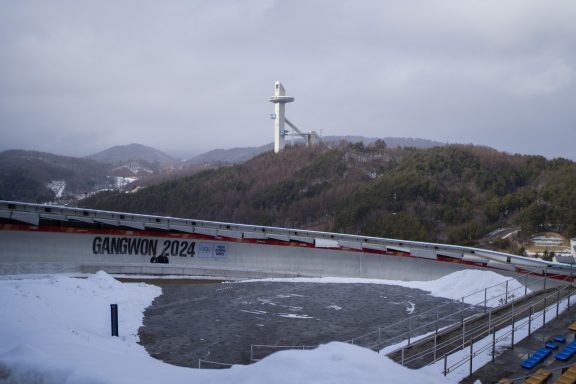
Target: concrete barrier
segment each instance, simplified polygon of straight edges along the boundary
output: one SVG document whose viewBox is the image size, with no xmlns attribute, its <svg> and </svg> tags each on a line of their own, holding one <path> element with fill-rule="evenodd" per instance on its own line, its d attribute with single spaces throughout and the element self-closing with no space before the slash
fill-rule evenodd
<svg viewBox="0 0 576 384">
<path fill-rule="evenodd" d="M 572 277 L 573 271 L 569 266 L 487 250 L 450 245 L 271 227 L 263 227 L 102 211 L 84 210 L 0 201 L 0 274 L 91 272 L 101 269 L 112 273 L 137 274 L 209 275 L 245 278 L 283 276 L 325 276 L 403 280 L 434 280 L 453 272 L 466 269 L 484 269 L 515 277 L 529 272 L 536 276 L 548 275 L 559 283 Z"/>
</svg>

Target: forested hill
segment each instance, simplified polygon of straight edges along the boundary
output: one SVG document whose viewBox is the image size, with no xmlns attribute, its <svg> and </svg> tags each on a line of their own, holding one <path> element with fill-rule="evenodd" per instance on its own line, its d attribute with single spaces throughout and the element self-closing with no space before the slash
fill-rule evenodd
<svg viewBox="0 0 576 384">
<path fill-rule="evenodd" d="M 366 147 L 360 143 L 332 149 L 320 147 L 306 148 L 302 147 L 288 148 L 280 154 L 265 153 L 243 164 L 211 170 L 185 178 L 149 187 L 136 193 L 105 192 L 83 201 L 83 207 L 211 220 L 344 232 L 404 239 L 436 241 L 469 244 L 501 225 L 522 225 L 524 235 L 552 227 L 568 236 L 576 236 L 576 163 L 563 159 L 548 160 L 540 156 L 511 155 L 483 147 L 455 145 L 425 149 L 403 148 L 387 148 L 383 141 Z"/>
</svg>

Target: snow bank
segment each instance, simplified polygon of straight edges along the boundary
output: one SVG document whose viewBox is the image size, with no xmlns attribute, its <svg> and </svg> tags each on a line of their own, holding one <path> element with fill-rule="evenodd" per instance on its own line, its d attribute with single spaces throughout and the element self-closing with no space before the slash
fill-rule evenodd
<svg viewBox="0 0 576 384">
<path fill-rule="evenodd" d="M 314 350 L 299 351 L 293 350 L 276 353 L 251 366 L 235 366 L 230 370 L 241 383 L 326 383 L 343 384 L 356 383 L 386 383 L 405 384 L 412 383 L 448 383 L 440 373 L 421 372 L 403 367 L 384 356 L 367 349 L 349 344 L 337 342 L 333 342 L 321 346 Z"/>
<path fill-rule="evenodd" d="M 142 323 L 143 311 L 161 291 L 158 287 L 141 284 L 122 284 L 103 272 L 99 272 L 85 279 L 81 279 L 59 276 L 38 279 L 20 280 L 4 280 L 0 281 L 0 354 L 0 364 L 9 369 L 9 382 L 29 382 L 38 372 L 51 372 L 49 376 L 54 378 L 45 382 L 65 382 L 64 378 L 72 378 L 77 370 L 81 370 L 86 366 L 101 366 L 93 354 L 97 352 L 121 360 L 124 355 L 138 352 L 146 355 L 142 348 L 136 344 L 138 340 L 137 330 Z M 113 302 L 119 305 L 119 320 L 120 338 L 110 338 L 110 306 Z"/>
<path fill-rule="evenodd" d="M 470 269 L 455 272 L 435 280 L 429 281 L 408 281 L 373 279 L 346 278 L 338 277 L 304 278 L 274 278 L 255 280 L 245 280 L 240 282 L 268 281 L 285 282 L 337 283 L 366 284 L 376 284 L 393 285 L 424 290 L 429 292 L 432 296 L 458 300 L 467 295 L 465 302 L 471 304 L 479 304 L 484 302 L 484 289 L 490 287 L 487 292 L 488 306 L 497 306 L 506 293 L 506 286 L 505 282 L 509 279 L 508 286 L 509 297 L 513 294 L 517 296 L 525 294 L 523 285 L 516 280 L 491 271 L 474 270 Z"/>
<path fill-rule="evenodd" d="M 161 293 L 160 288 L 140 283 L 120 283 L 105 273 L 99 272 L 85 279 L 57 276 L 47 278 L 16 280 L 0 280 L 0 382 L 7 383 L 136 383 L 142 384 L 163 382 L 192 384 L 231 383 L 314 383 L 318 384 L 359 382 L 364 383 L 429 383 L 458 382 L 458 377 L 444 379 L 439 373 L 409 370 L 374 352 L 356 346 L 335 342 L 324 345 L 314 350 L 300 351 L 285 351 L 274 354 L 251 366 L 235 366 L 227 370 L 201 370 L 172 366 L 151 358 L 139 344 L 137 332 L 142 323 L 143 310 Z M 110 306 L 113 302 L 119 305 L 119 337 L 110 337 Z"/>
</svg>

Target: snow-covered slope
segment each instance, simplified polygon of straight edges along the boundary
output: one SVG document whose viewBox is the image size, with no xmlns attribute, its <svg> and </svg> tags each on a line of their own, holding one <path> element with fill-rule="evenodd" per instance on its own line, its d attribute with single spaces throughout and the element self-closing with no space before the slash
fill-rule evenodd
<svg viewBox="0 0 576 384">
<path fill-rule="evenodd" d="M 56 199 L 61 198 L 64 196 L 64 191 L 66 187 L 66 181 L 64 180 L 53 180 L 47 184 L 47 188 L 53 191 L 55 195 Z"/>
</svg>

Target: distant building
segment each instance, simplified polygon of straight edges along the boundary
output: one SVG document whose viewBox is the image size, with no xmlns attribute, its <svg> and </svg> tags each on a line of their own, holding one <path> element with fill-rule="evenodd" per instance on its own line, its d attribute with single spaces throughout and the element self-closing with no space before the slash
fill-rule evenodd
<svg viewBox="0 0 576 384">
<path fill-rule="evenodd" d="M 571 264 L 576 264 L 576 238 L 572 238 L 570 241 L 570 249 L 565 252 L 560 252 L 556 253 L 555 258 L 557 262 Z"/>
</svg>

